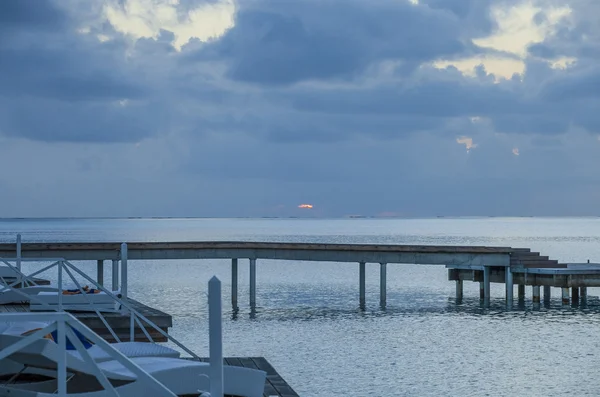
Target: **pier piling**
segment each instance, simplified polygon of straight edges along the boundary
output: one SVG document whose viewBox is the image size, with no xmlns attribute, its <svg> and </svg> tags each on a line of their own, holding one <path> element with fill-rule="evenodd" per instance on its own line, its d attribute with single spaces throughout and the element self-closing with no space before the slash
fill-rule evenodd
<svg viewBox="0 0 600 397">
<path fill-rule="evenodd" d="M 231 275 L 232 279 L 231 286 L 231 298 L 232 308 L 234 311 L 238 310 L 238 259 L 233 257 L 231 265 Z"/>
<path fill-rule="evenodd" d="M 386 306 L 386 292 L 387 286 L 386 288 L 387 280 L 387 264 L 385 263 L 380 263 L 380 304 L 381 308 L 385 308 Z"/>
<path fill-rule="evenodd" d="M 579 297 L 580 299 L 579 292 L 579 287 L 573 287 L 571 288 L 572 292 L 572 296 L 571 301 L 573 305 L 577 305 L 579 302 Z"/>
<path fill-rule="evenodd" d="M 484 266 L 483 269 L 483 273 L 484 279 L 483 284 L 484 282 L 484 300 L 489 302 L 490 298 L 490 270 L 491 270 L 489 266 Z"/>
<path fill-rule="evenodd" d="M 364 309 L 366 306 L 366 263 L 364 262 L 360 262 L 359 265 L 359 304 L 361 309 Z"/>
<path fill-rule="evenodd" d="M 456 300 L 458 301 L 462 300 L 463 296 L 463 280 L 457 280 L 455 281 L 456 285 Z"/>
<path fill-rule="evenodd" d="M 254 258 L 250 258 L 250 264 L 249 268 L 250 272 L 250 306 L 253 311 L 256 307 L 256 259 Z"/>
<path fill-rule="evenodd" d="M 479 283 L 480 295 L 480 299 L 483 300 L 484 300 L 485 296 L 485 292 L 484 283 L 480 281 Z"/>
<path fill-rule="evenodd" d="M 104 260 L 97 260 L 97 281 L 99 285 L 103 286 L 104 284 Z"/>
<path fill-rule="evenodd" d="M 580 297 L 583 303 L 587 298 L 587 287 L 580 287 Z"/>
<path fill-rule="evenodd" d="M 128 257 L 128 248 L 126 243 L 122 243 L 121 248 L 121 294 L 123 299 L 127 299 L 127 295 L 128 291 L 127 292 L 128 278 L 128 268 L 127 270 L 128 264 L 127 265 Z"/>
<path fill-rule="evenodd" d="M 523 284 L 519 284 L 518 287 L 518 299 L 519 301 L 523 301 L 525 298 L 526 293 L 525 290 L 525 285 Z"/>
<path fill-rule="evenodd" d="M 16 241 L 16 266 L 19 271 L 23 270 L 22 269 L 21 259 L 22 257 L 22 243 L 21 234 L 17 234 Z"/>
<path fill-rule="evenodd" d="M 544 286 L 543 291 L 544 297 L 544 301 L 545 303 L 549 303 L 551 299 L 551 286 Z"/>
<path fill-rule="evenodd" d="M 532 299 L 533 303 L 540 303 L 540 286 L 534 285 L 532 288 L 532 293 L 533 297 Z"/>
<path fill-rule="evenodd" d="M 511 271 L 510 267 L 507 267 L 505 273 L 506 295 L 506 301 L 507 305 L 512 305 L 514 296 L 513 277 L 512 271 Z"/>
<path fill-rule="evenodd" d="M 570 299 L 569 288 L 562 288 L 562 303 L 566 305 L 567 305 L 570 303 Z"/>
<path fill-rule="evenodd" d="M 111 288 L 112 286 L 112 291 L 117 291 L 119 288 L 119 261 L 113 258 L 112 263 L 112 283 Z"/>
</svg>

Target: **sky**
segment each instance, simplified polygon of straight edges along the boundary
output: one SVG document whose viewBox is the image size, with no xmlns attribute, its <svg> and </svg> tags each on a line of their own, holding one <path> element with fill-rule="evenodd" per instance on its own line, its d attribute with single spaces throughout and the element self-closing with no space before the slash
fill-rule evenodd
<svg viewBox="0 0 600 397">
<path fill-rule="evenodd" d="M 600 15 L 598 0 L 42 0 L 1 0 L 0 5 L 0 217 L 132 217 L 143 216 L 230 217 L 279 216 L 569 216 L 600 215 Z"/>
</svg>

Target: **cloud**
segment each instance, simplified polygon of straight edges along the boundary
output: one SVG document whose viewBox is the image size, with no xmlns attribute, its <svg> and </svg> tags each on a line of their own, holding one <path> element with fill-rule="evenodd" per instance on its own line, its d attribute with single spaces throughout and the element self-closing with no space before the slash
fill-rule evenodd
<svg viewBox="0 0 600 397">
<path fill-rule="evenodd" d="M 24 29 L 31 31 L 50 31 L 63 28 L 68 20 L 67 16 L 52 2 L 47 0 L 32 1 L 34 0 L 3 0 L 0 4 L 0 32 L 15 28 Z M 4 34 L 0 39 L 7 40 L 11 39 Z"/>
<path fill-rule="evenodd" d="M 422 6 L 415 6 L 403 1 L 366 3 L 354 0 L 343 2 L 343 13 L 340 2 L 328 0 L 323 2 L 309 1 L 304 2 L 264 1 L 241 2 L 235 18 L 235 26 L 225 33 L 223 37 L 198 51 L 191 59 L 204 59 L 209 56 L 227 61 L 228 76 L 235 80 L 251 83 L 273 85 L 290 84 L 308 80 L 349 79 L 355 78 L 371 64 L 390 59 L 398 60 L 416 67 L 421 62 L 439 57 L 468 52 L 472 48 L 462 40 L 458 18 L 449 13 Z"/>
<path fill-rule="evenodd" d="M 171 43 L 175 49 L 179 50 L 191 40 L 196 39 L 206 41 L 218 38 L 228 29 L 233 26 L 233 18 L 235 11 L 235 4 L 233 0 L 182 2 L 178 1 L 144 0 L 127 0 L 123 1 L 109 1 L 104 6 L 103 11 L 107 20 L 117 32 L 123 33 L 135 39 L 146 38 L 158 38 L 163 30 L 173 32 L 173 39 Z"/>
<path fill-rule="evenodd" d="M 600 166 L 597 137 L 600 132 L 599 100 L 597 92 L 600 30 L 594 20 L 595 3 L 582 0 L 541 2 L 465 0 L 376 1 L 308 1 L 304 2 L 131 0 L 5 1 L 0 6 L 0 167 L 11 170 L 12 164 L 27 164 L 0 176 L 0 187 L 12 193 L 11 199 L 0 199 L 1 215 L 119 215 L 246 216 L 270 214 L 274 208 L 284 216 L 302 202 L 314 203 L 324 215 L 399 213 L 407 215 L 566 213 L 564 202 L 574 199 L 560 191 L 561 186 L 596 197 L 600 179 L 593 171 Z M 595 204 L 586 198 L 576 210 L 593 211 Z M 520 76 L 504 72 L 518 64 Z M 515 189 L 520 192 L 507 200 L 504 193 Z M 573 62 L 561 69 L 556 64 L 572 58 Z M 35 195 L 40 191 L 47 193 L 43 200 Z M 554 12 L 570 8 L 568 15 Z"/>
<path fill-rule="evenodd" d="M 478 145 L 474 143 L 472 138 L 464 136 L 462 136 L 456 139 L 456 141 L 457 143 L 462 144 L 465 146 L 467 152 L 470 152 L 471 149 L 479 147 L 478 146 Z"/>
</svg>

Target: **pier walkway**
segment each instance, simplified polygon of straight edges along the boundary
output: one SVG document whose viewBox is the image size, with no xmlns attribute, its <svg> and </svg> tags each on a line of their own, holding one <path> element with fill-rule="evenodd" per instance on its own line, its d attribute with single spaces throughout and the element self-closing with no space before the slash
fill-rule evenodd
<svg viewBox="0 0 600 397">
<path fill-rule="evenodd" d="M 449 279 L 456 281 L 457 297 L 461 299 L 463 280 L 480 281 L 482 299 L 490 300 L 490 282 L 504 282 L 506 286 L 506 296 L 508 303 L 513 301 L 513 284 L 518 283 L 520 294 L 525 285 L 534 285 L 534 295 L 539 282 L 551 283 L 541 269 L 562 269 L 563 280 L 555 274 L 552 278 L 555 287 L 566 288 L 564 276 L 572 280 L 569 266 L 526 248 L 471 246 L 392 245 L 247 242 L 241 241 L 233 242 L 204 241 L 200 242 L 131 242 L 127 243 L 105 242 L 83 243 L 24 243 L 20 245 L 21 258 L 63 258 L 67 260 L 97 260 L 98 280 L 102 284 L 104 261 L 112 261 L 113 271 L 113 284 L 118 283 L 119 272 L 125 282 L 127 277 L 127 260 L 181 260 L 204 259 L 231 259 L 231 302 L 234 309 L 238 309 L 238 265 L 241 258 L 249 261 L 249 297 L 251 309 L 256 307 L 256 273 L 257 259 L 304 261 L 321 261 L 358 263 L 359 285 L 359 302 L 361 307 L 365 306 L 366 263 L 379 263 L 380 277 L 380 305 L 386 306 L 387 264 L 411 264 L 444 265 L 449 269 Z M 17 244 L 0 244 L 0 257 L 16 256 Z M 597 276 L 579 271 L 578 278 L 589 281 L 588 286 L 595 285 Z M 126 288 L 122 293 L 127 299 Z M 600 278 L 597 283 L 600 287 Z"/>
</svg>

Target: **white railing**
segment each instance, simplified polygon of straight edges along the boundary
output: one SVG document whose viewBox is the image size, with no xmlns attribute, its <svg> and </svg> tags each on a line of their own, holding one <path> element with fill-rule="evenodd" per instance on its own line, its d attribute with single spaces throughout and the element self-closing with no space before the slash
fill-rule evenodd
<svg viewBox="0 0 600 397">
<path fill-rule="evenodd" d="M 148 331 L 149 326 L 162 336 L 196 359 L 200 358 L 196 354 L 166 332 L 136 309 L 133 304 L 126 299 L 117 295 L 100 284 L 67 260 L 61 258 L 57 259 L 52 259 L 52 263 L 30 274 L 24 274 L 12 264 L 10 259 L 0 258 L 0 262 L 10 267 L 21 276 L 11 283 L 0 287 L 0 294 L 10 290 L 28 300 L 41 306 L 45 310 L 63 312 L 65 305 L 62 292 L 65 284 L 64 272 L 68 276 L 79 292 L 78 296 L 83 296 L 86 302 L 86 309 L 94 312 L 102 322 L 115 341 L 121 342 L 120 338 L 108 322 L 102 312 L 118 312 L 124 315 L 128 314 L 130 318 L 129 331 L 129 340 L 134 342 L 136 324 L 150 343 L 155 341 Z M 54 268 L 58 269 L 57 305 L 51 305 L 34 294 L 31 295 L 19 290 L 18 285 L 27 282 L 34 282 L 33 277 Z M 74 274 L 78 275 L 89 283 L 95 288 L 105 293 L 119 308 L 114 309 L 98 308 L 77 278 Z M 32 262 L 36 261 L 49 262 L 48 258 L 41 258 L 35 260 L 23 259 L 23 261 Z"/>
<path fill-rule="evenodd" d="M 67 337 L 86 364 L 88 370 L 95 376 L 104 389 L 114 396 L 119 396 L 120 394 L 107 378 L 105 374 L 91 356 L 73 330 L 79 331 L 82 335 L 136 376 L 136 382 L 141 382 L 144 390 L 153 391 L 152 395 L 173 397 L 175 394 L 141 368 L 80 322 L 69 313 L 62 312 L 60 313 L 34 313 L 0 314 L 0 320 L 7 322 L 15 322 L 32 321 L 49 323 L 46 327 L 42 328 L 6 347 L 0 351 L 0 362 L 30 345 L 36 341 L 55 331 L 57 335 L 58 354 L 52 358 L 56 359 L 57 371 L 57 396 L 67 396 L 67 383 L 69 379 L 67 375 L 67 353 L 66 343 Z M 72 371 L 77 368 L 68 368 Z"/>
</svg>

